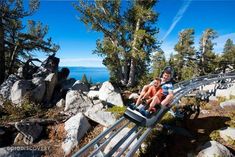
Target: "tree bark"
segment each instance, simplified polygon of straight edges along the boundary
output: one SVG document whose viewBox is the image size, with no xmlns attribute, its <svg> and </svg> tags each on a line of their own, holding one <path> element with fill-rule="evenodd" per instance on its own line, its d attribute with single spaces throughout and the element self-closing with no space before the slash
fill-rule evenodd
<svg viewBox="0 0 235 157">
<path fill-rule="evenodd" d="M 128 83 L 127 86 L 130 87 L 134 86 L 135 82 L 136 65 L 136 61 L 135 57 L 131 56 L 130 70 Z M 136 47 L 137 36 L 138 38 L 137 33 L 138 32 L 140 25 L 140 19 L 138 19 L 136 23 L 136 27 L 134 35 L 134 38 L 132 44 L 132 53 L 136 53 L 137 50 Z"/>
<path fill-rule="evenodd" d="M 131 61 L 130 69 L 129 78 L 127 86 L 129 87 L 133 87 L 135 83 L 135 79 L 136 67 L 136 62 L 134 58 L 132 58 Z"/>
<path fill-rule="evenodd" d="M 0 84 L 2 84 L 4 82 L 5 78 L 5 58 L 4 43 L 4 30 L 3 25 L 2 18 L 0 18 Z"/>
<path fill-rule="evenodd" d="M 123 74 L 124 76 L 123 85 L 126 86 L 128 82 L 128 79 L 129 75 L 128 74 L 129 70 L 128 63 L 128 59 L 125 59 L 123 67 Z M 127 57 L 126 56 L 126 58 L 127 58 Z"/>
<path fill-rule="evenodd" d="M 10 60 L 9 72 L 8 76 L 9 75 L 13 73 L 13 70 L 16 58 L 17 54 L 17 50 L 18 46 L 16 45 L 14 48 L 14 49 L 11 55 Z"/>
</svg>

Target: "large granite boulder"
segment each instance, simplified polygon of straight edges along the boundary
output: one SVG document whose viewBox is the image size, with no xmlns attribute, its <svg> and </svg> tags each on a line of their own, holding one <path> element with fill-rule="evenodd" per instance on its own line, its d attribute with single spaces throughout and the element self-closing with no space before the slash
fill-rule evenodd
<svg viewBox="0 0 235 157">
<path fill-rule="evenodd" d="M 128 98 L 129 99 L 137 100 L 139 96 L 139 94 L 137 93 L 131 93 Z"/>
<path fill-rule="evenodd" d="M 15 146 L 17 147 L 6 147 L 0 148 L 0 157 L 39 157 L 43 156 L 44 152 L 39 149 L 41 148 L 34 149 L 36 148 L 32 148 L 30 149 L 29 147 L 23 146 L 19 147 Z"/>
<path fill-rule="evenodd" d="M 27 80 L 19 80 L 15 82 L 12 87 L 11 92 L 11 99 L 12 103 L 20 105 L 24 102 L 24 100 L 27 93 L 29 96 L 32 89 L 32 85 L 33 86 L 32 82 Z"/>
<path fill-rule="evenodd" d="M 37 77 L 32 79 L 32 83 L 36 86 L 33 90 L 32 88 L 31 94 L 32 100 L 33 100 L 37 102 L 42 102 L 43 99 L 46 91 L 46 84 L 43 78 Z"/>
<path fill-rule="evenodd" d="M 4 99 L 6 99 L 10 100 L 11 99 L 10 95 L 11 97 L 11 89 L 14 83 L 20 79 L 15 75 L 11 74 L 7 79 L 8 80 L 6 80 L 1 84 L 0 89 L 0 93 Z"/>
<path fill-rule="evenodd" d="M 56 106 L 60 108 L 60 107 L 64 107 L 65 105 L 65 100 L 63 98 L 59 100 L 56 104 Z"/>
<path fill-rule="evenodd" d="M 220 137 L 224 139 L 226 141 L 235 141 L 235 128 L 234 128 L 229 127 L 225 128 L 219 130 Z"/>
<path fill-rule="evenodd" d="M 57 73 L 51 73 L 45 78 L 46 86 L 46 93 L 44 99 L 44 100 L 46 103 L 50 102 L 51 99 L 54 91 L 54 89 L 56 85 L 58 80 L 57 79 Z"/>
<path fill-rule="evenodd" d="M 233 157 L 232 153 L 223 145 L 215 141 L 210 141 L 206 142 L 203 146 L 201 146 L 200 150 L 202 150 L 198 153 L 197 157 L 212 157 L 216 156 L 221 157 Z"/>
<path fill-rule="evenodd" d="M 20 105 L 24 102 L 25 98 L 32 100 L 30 101 L 40 102 L 43 100 L 46 90 L 46 86 L 45 82 L 43 78 L 37 77 L 38 78 L 34 78 L 31 80 L 19 80 L 14 83 L 11 90 L 11 99 L 12 103 Z"/>
<path fill-rule="evenodd" d="M 123 101 L 121 95 L 113 86 L 110 82 L 107 81 L 103 83 L 99 91 L 99 99 L 109 104 L 117 106 L 123 106 Z"/>
<path fill-rule="evenodd" d="M 91 127 L 88 121 L 85 116 L 81 113 L 78 113 L 65 122 L 65 131 L 67 132 L 66 137 L 62 144 L 62 149 L 64 150 L 65 156 L 69 154 L 73 148 L 77 146 L 77 145 L 81 139 L 86 133 L 89 129 Z"/>
<path fill-rule="evenodd" d="M 78 80 L 73 84 L 73 85 L 71 89 L 73 90 L 77 90 L 83 92 L 88 92 L 89 90 L 89 88 L 87 84 L 83 83 Z"/>
<path fill-rule="evenodd" d="M 65 80 L 61 82 L 60 81 L 61 87 L 63 90 L 68 90 L 72 89 L 73 86 L 76 81 L 76 79 L 72 78 L 68 78 L 70 79 Z"/>
<path fill-rule="evenodd" d="M 92 110 L 89 110 L 86 112 L 85 113 L 86 116 L 90 119 L 106 127 L 109 127 L 114 124 L 116 120 L 114 115 L 110 112 L 100 111 L 95 111 L 91 109 Z"/>
<path fill-rule="evenodd" d="M 90 90 L 87 95 L 89 98 L 94 99 L 99 98 L 99 91 L 91 90 Z"/>
<path fill-rule="evenodd" d="M 92 102 L 87 96 L 80 92 L 76 90 L 71 90 L 67 92 L 66 97 L 65 103 L 65 107 L 64 111 L 72 114 L 75 114 L 79 112 L 85 112 L 90 108 L 94 105 L 93 104 Z"/>
<path fill-rule="evenodd" d="M 233 99 L 220 103 L 220 107 L 227 110 L 234 110 L 235 108 L 235 99 Z"/>
<path fill-rule="evenodd" d="M 231 84 L 231 86 L 225 89 L 217 89 L 216 92 L 216 96 L 219 97 L 226 97 L 224 98 L 229 99 L 231 95 L 235 96 L 235 83 Z"/>
</svg>

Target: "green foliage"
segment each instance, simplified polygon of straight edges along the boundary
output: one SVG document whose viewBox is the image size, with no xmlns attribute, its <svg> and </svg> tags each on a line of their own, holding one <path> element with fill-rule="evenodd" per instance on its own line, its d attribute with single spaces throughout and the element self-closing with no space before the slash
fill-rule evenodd
<svg viewBox="0 0 235 157">
<path fill-rule="evenodd" d="M 235 45 L 234 45 L 232 40 L 230 39 L 228 39 L 225 44 L 224 47 L 224 48 L 221 61 L 222 62 L 221 64 L 225 67 L 229 66 L 227 65 L 232 65 L 235 70 Z"/>
<path fill-rule="evenodd" d="M 157 19 L 157 13 L 153 12 L 153 8 L 157 2 L 155 0 L 151 1 L 129 1 L 127 6 L 121 9 L 121 2 L 123 2 L 119 0 L 107 1 L 109 0 L 100 1 L 96 1 L 79 1 L 75 3 L 74 2 L 74 6 L 79 13 L 80 20 L 91 29 L 100 32 L 104 34 L 104 39 L 98 39 L 96 44 L 96 48 L 93 52 L 99 56 L 103 57 L 103 63 L 108 69 L 110 73 L 110 78 L 111 82 L 122 85 L 127 86 L 134 86 L 138 82 L 142 75 L 145 75 L 148 70 L 148 66 L 150 61 L 150 55 L 157 46 L 157 42 L 154 36 L 158 31 L 154 26 Z"/>
<path fill-rule="evenodd" d="M 229 111 L 228 117 L 230 117 L 230 121 L 227 121 L 226 124 L 230 127 L 235 128 L 235 111 L 231 111 L 230 113 Z"/>
<path fill-rule="evenodd" d="M 210 133 L 209 137 L 210 135 L 211 140 L 218 141 L 219 141 L 220 137 L 219 131 L 217 130 L 213 131 L 212 133 Z"/>
<path fill-rule="evenodd" d="M 198 66 L 199 74 L 202 75 L 203 75 L 214 72 L 216 68 L 216 56 L 214 52 L 213 51 L 213 46 L 216 44 L 211 41 L 217 37 L 217 33 L 212 29 L 206 29 L 203 34 L 200 40 L 200 49 L 197 54 Z"/>
<path fill-rule="evenodd" d="M 171 56 L 171 63 L 173 66 L 175 70 L 178 75 L 178 81 L 185 80 L 190 78 L 195 74 L 197 70 L 196 65 L 196 51 L 193 45 L 194 43 L 194 29 L 185 29 L 179 33 L 179 40 L 177 44 L 175 46 L 175 51 L 178 53 L 173 56 Z"/>
<path fill-rule="evenodd" d="M 41 107 L 38 105 L 32 104 L 34 103 L 28 103 L 30 102 L 26 101 L 19 107 L 16 106 L 12 104 L 8 101 L 9 102 L 4 102 L 3 107 L 4 105 L 4 108 L 0 107 L 0 113 L 2 113 L 2 116 L 0 117 L 0 121 L 10 121 L 21 120 L 21 119 L 36 115 L 36 114 L 40 114 L 42 111 Z"/>
<path fill-rule="evenodd" d="M 18 0 L 7 0 L 5 1 L 1 1 L 0 6 L 0 24 L 1 22 L 0 29 L 0 61 L 7 64 L 0 66 L 0 71 L 4 71 L 0 73 L 0 83 L 2 82 L 2 78 L 5 74 L 8 75 L 14 72 L 18 67 L 21 62 L 18 60 L 24 59 L 26 60 L 33 57 L 32 52 L 36 50 L 41 51 L 46 53 L 55 52 L 59 49 L 59 46 L 52 43 L 52 38 L 45 39 L 48 32 L 48 27 L 46 26 L 44 27 L 41 22 L 37 22 L 30 20 L 28 22 L 27 29 L 26 29 L 26 24 L 24 24 L 22 19 L 35 13 L 39 7 L 39 0 L 32 0 L 28 1 Z M 23 3 L 28 3 L 29 6 L 26 10 L 26 4 Z M 4 41 L 4 44 L 1 43 Z"/>
<path fill-rule="evenodd" d="M 160 123 L 165 124 L 170 124 L 174 123 L 175 119 L 170 113 L 166 113 L 161 120 Z"/>
<path fill-rule="evenodd" d="M 152 63 L 153 61 L 153 77 L 159 77 L 162 71 L 166 65 L 167 65 L 165 56 L 163 51 L 157 51 L 153 56 Z"/>
<path fill-rule="evenodd" d="M 126 110 L 126 107 L 113 106 L 113 107 L 107 109 L 106 111 L 114 113 L 116 116 L 118 118 L 122 116 Z"/>
</svg>

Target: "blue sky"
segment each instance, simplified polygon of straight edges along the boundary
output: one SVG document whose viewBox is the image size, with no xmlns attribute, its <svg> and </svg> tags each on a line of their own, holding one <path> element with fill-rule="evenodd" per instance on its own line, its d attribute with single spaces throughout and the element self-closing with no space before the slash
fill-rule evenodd
<svg viewBox="0 0 235 157">
<path fill-rule="evenodd" d="M 178 38 L 178 34 L 182 29 L 191 28 L 195 28 L 195 46 L 198 47 L 199 40 L 201 35 L 206 28 L 212 28 L 218 32 L 218 38 L 214 40 L 217 44 L 214 48 L 217 53 L 222 51 L 225 41 L 230 37 L 235 43 L 235 28 L 234 24 L 235 18 L 235 0 L 160 0 L 156 6 L 155 10 L 159 13 L 159 18 L 156 25 L 160 30 L 160 33 L 156 35 L 156 39 L 163 40 L 161 47 L 166 53 L 167 58 L 170 53 L 174 53 L 174 46 L 177 42 Z M 25 20 L 32 19 L 36 21 L 40 21 L 45 25 L 49 25 L 49 30 L 48 37 L 52 37 L 54 42 L 60 45 L 60 49 L 57 54 L 60 59 L 60 66 L 83 66 L 102 67 L 102 58 L 101 58 L 91 52 L 96 48 L 96 40 L 103 37 L 101 33 L 100 33 L 89 30 L 83 23 L 78 20 L 78 12 L 73 7 L 70 0 L 41 0 L 40 7 L 38 11 L 33 16 L 25 18 Z M 39 58 L 43 59 L 46 55 L 37 54 Z"/>
</svg>

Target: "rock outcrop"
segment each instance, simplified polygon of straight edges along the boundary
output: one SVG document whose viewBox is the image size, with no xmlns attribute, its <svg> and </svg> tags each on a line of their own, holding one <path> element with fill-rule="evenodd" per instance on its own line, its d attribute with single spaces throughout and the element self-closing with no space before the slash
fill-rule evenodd
<svg viewBox="0 0 235 157">
<path fill-rule="evenodd" d="M 76 147 L 79 142 L 81 139 L 85 134 L 91 126 L 86 118 L 82 113 L 78 113 L 65 122 L 65 131 L 67 132 L 66 137 L 62 144 L 62 148 L 64 151 L 65 155 L 68 155 L 74 147 Z"/>
<path fill-rule="evenodd" d="M 197 157 L 211 157 L 216 156 L 220 157 L 218 156 L 225 157 L 233 157 L 232 153 L 224 146 L 221 144 L 215 141 L 210 141 L 206 142 L 203 146 L 201 146 L 200 150 L 202 150 L 198 153 Z"/>
<path fill-rule="evenodd" d="M 113 86 L 110 82 L 107 81 L 103 83 L 99 91 L 99 99 L 109 104 L 117 106 L 122 106 L 124 105 L 122 100 L 121 95 Z"/>
<path fill-rule="evenodd" d="M 229 127 L 225 128 L 219 130 L 220 137 L 224 139 L 224 140 L 228 142 L 231 141 L 235 141 L 235 128 L 234 128 Z"/>
</svg>

